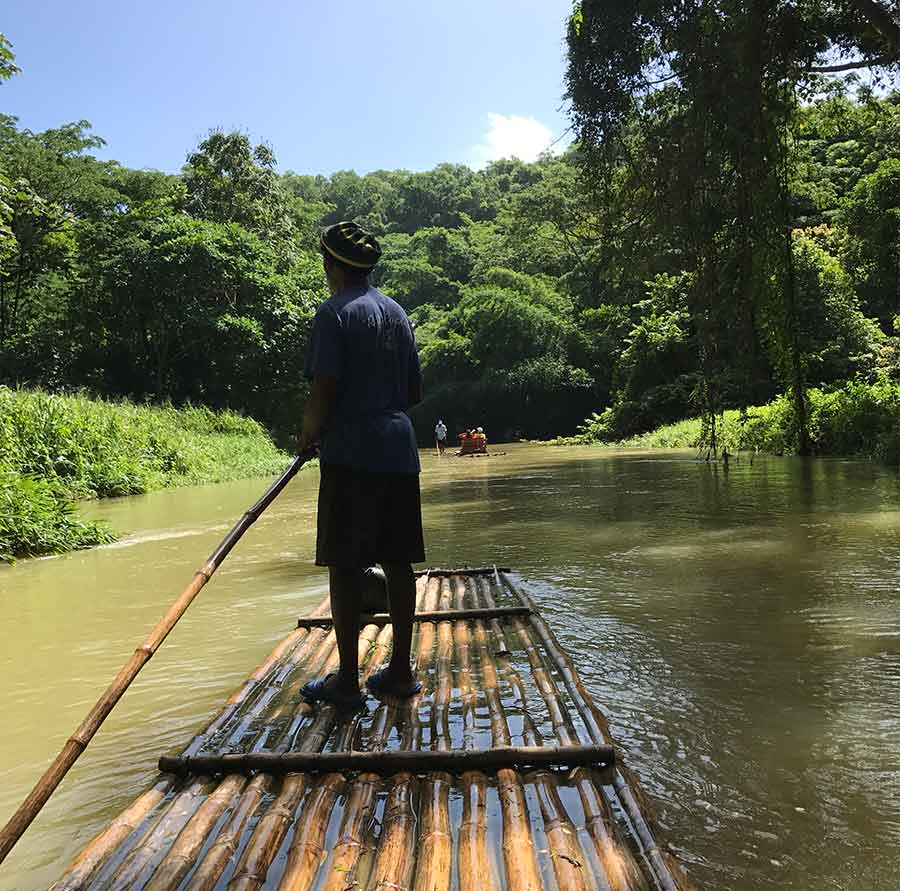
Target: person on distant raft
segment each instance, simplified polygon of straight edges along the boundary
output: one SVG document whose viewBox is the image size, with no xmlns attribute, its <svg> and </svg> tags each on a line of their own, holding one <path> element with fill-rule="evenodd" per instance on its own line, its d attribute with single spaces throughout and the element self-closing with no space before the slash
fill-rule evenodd
<svg viewBox="0 0 900 891">
<path fill-rule="evenodd" d="M 381 564 L 386 576 L 394 645 L 388 667 L 370 676 L 367 687 L 373 694 L 409 697 L 422 689 L 411 670 L 411 641 L 415 602 L 415 582 L 411 564 L 425 560 L 420 500 L 418 448 L 407 410 L 422 399 L 422 378 L 411 322 L 399 304 L 370 285 L 368 277 L 382 252 L 376 239 L 356 223 L 344 221 L 328 227 L 321 234 L 320 245 L 331 297 L 319 307 L 313 324 L 304 371 L 313 384 L 304 412 L 301 453 L 319 445 L 321 474 L 318 499 L 316 565 L 329 566 L 331 607 L 340 659 L 339 671 L 306 684 L 301 692 L 308 701 L 324 701 L 355 710 L 365 704 L 358 679 L 358 642 L 364 568 Z"/>
<path fill-rule="evenodd" d="M 442 419 L 439 420 L 435 428 L 435 437 L 439 453 L 442 454 L 446 448 L 447 428 Z"/>
</svg>

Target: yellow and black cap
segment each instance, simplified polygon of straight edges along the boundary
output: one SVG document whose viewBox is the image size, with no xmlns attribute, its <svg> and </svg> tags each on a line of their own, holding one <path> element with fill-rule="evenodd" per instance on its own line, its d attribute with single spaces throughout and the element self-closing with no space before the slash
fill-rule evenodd
<svg viewBox="0 0 900 891">
<path fill-rule="evenodd" d="M 322 231 L 320 241 L 322 249 L 342 263 L 361 270 L 370 270 L 377 264 L 382 252 L 379 243 L 373 235 L 352 221 L 342 221 L 329 226 Z"/>
</svg>

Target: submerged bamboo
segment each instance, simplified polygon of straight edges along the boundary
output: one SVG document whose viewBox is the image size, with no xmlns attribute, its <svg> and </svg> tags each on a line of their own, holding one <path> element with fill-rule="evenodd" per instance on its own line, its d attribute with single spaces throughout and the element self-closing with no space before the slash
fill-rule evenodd
<svg viewBox="0 0 900 891">
<path fill-rule="evenodd" d="M 325 857 L 324 842 L 329 817 L 336 801 L 344 786 L 344 778 L 338 774 L 329 774 L 321 779 L 310 792 L 304 805 L 303 813 L 297 824 L 295 834 L 289 850 L 285 871 L 279 885 L 279 891 L 304 891 L 312 886 L 313 881 Z"/>
<path fill-rule="evenodd" d="M 419 856 L 415 878 L 414 891 L 449 891 L 451 874 L 452 842 L 450 831 L 449 798 L 452 778 L 438 766 L 425 779 L 422 785 L 421 824 L 419 843 Z M 452 689 L 451 664 L 453 643 L 452 626 L 446 615 L 451 603 L 450 582 L 444 578 L 440 583 L 439 614 L 444 612 L 444 619 L 437 625 L 437 644 L 435 660 L 435 681 L 431 718 L 431 740 L 434 751 L 418 753 L 419 757 L 450 754 L 449 715 L 449 703 Z M 469 753 L 457 752 L 451 754 L 464 755 Z"/>
<path fill-rule="evenodd" d="M 174 775 L 163 774 L 153 786 L 141 795 L 124 811 L 113 820 L 108 827 L 95 837 L 79 855 L 74 859 L 60 879 L 52 886 L 51 891 L 75 891 L 85 886 L 87 882 L 118 848 L 159 805 L 174 786 L 176 782 Z"/>
<path fill-rule="evenodd" d="M 415 801 L 416 797 L 416 780 L 409 774 L 400 773 L 394 777 L 385 809 L 381 838 L 376 854 L 368 887 L 375 891 L 397 891 L 409 889 L 415 865 L 416 833 Z"/>
<path fill-rule="evenodd" d="M 229 819 L 218 835 L 186 886 L 186 891 L 212 891 L 237 851 L 244 831 L 253 817 L 273 783 L 273 778 L 260 774 L 249 781 L 236 803 Z"/>
<path fill-rule="evenodd" d="M 371 827 L 380 780 L 379 776 L 372 774 L 363 774 L 357 778 L 352 785 L 348 794 L 338 838 L 334 848 L 322 891 L 343 891 L 348 888 L 361 887 L 357 882 L 361 855 L 366 841 L 371 835 Z"/>
<path fill-rule="evenodd" d="M 485 774 L 475 770 L 465 772 L 461 778 L 463 809 L 457 852 L 457 873 L 460 891 L 492 891 L 499 887 L 498 869 L 493 853 L 488 847 L 487 796 L 488 781 Z M 462 740 L 464 749 L 473 750 L 477 702 L 477 694 L 472 683 L 471 638 L 468 622 L 460 620 L 454 624 L 454 648 L 456 656 L 456 682 L 462 704 Z M 458 609 L 463 607 L 465 587 L 453 579 L 453 608 Z"/>
<path fill-rule="evenodd" d="M 309 780 L 305 774 L 293 772 L 285 776 L 278 796 L 260 820 L 246 846 L 233 876 L 228 885 L 228 891 L 257 891 L 264 882 L 270 865 L 294 817 L 296 810 L 302 799 Z M 317 709 L 335 714 L 333 708 L 326 705 L 317 706 L 302 701 L 297 707 L 296 714 L 305 716 Z M 371 635 L 377 631 L 376 626 L 368 626 L 360 637 L 359 652 L 363 654 L 368 651 Z M 299 744 L 300 752 L 309 752 L 304 739 Z M 334 657 L 336 665 L 336 649 Z"/>
<path fill-rule="evenodd" d="M 162 857 L 167 843 L 178 834 L 204 801 L 211 786 L 210 777 L 201 776 L 195 779 L 175 797 L 167 811 L 156 825 L 116 870 L 110 878 L 107 887 L 108 891 L 125 891 L 134 887 L 142 887 L 152 874 Z"/>
<path fill-rule="evenodd" d="M 144 887 L 144 891 L 167 891 L 172 888 L 176 888 L 193 866 L 198 854 L 205 844 L 210 832 L 226 809 L 232 805 L 246 783 L 246 777 L 233 775 L 224 779 L 202 804 L 194 816 L 181 832 L 150 880 Z"/>
<path fill-rule="evenodd" d="M 556 684 L 546 667 L 542 655 L 526 625 L 518 618 L 511 623 L 511 631 L 517 638 L 527 657 L 536 687 L 547 707 L 558 741 L 565 745 L 576 744 L 579 740 L 570 715 L 563 702 Z M 619 845 L 599 819 L 591 819 L 587 828 L 594 844 L 600 864 L 604 868 L 607 885 L 616 891 L 629 891 L 646 888 L 646 884 L 631 853 L 626 847 Z M 579 790 L 582 794 L 582 802 L 589 801 L 597 814 L 599 805 L 595 799 L 598 793 L 589 789 L 590 779 L 588 773 L 581 773 L 578 779 Z M 541 797 L 541 806 L 546 818 L 553 822 L 559 809 L 556 801 L 551 797 Z M 493 603 L 493 596 L 485 583 L 480 589 L 484 602 Z M 608 819 L 607 825 L 611 827 L 615 825 L 608 810 L 599 812 Z M 563 866 L 565 860 L 553 863 L 556 867 Z M 559 838 L 557 843 L 564 843 L 567 839 Z"/>
<path fill-rule="evenodd" d="M 615 821 L 608 804 L 596 781 L 587 769 L 579 768 L 571 774 L 571 781 L 578 790 L 586 820 L 586 830 L 593 844 L 596 856 L 606 878 L 608 891 L 644 891 L 648 886 L 631 853 L 611 831 Z"/>
<path fill-rule="evenodd" d="M 235 804 L 230 818 L 223 827 L 204 857 L 188 884 L 189 891 L 209 891 L 214 888 L 238 849 L 245 829 L 268 793 L 269 794 L 275 783 L 274 776 L 260 773 L 249 782 Z M 335 651 L 334 634 L 311 634 L 302 642 L 307 648 L 306 653 L 313 665 L 318 665 L 323 659 L 328 660 Z M 284 784 L 279 794 L 280 804 L 288 807 L 302 796 L 304 786 L 298 787 L 296 783 Z M 301 702 L 296 708 L 305 715 L 312 709 L 307 703 Z M 281 824 L 273 819 L 268 826 L 277 830 Z M 233 781 L 233 777 L 243 775 L 235 774 L 225 778 L 222 782 Z M 239 731 L 232 730 L 229 738 L 234 738 Z M 255 833 L 248 842 L 248 850 L 252 840 L 258 837 Z M 296 649 L 293 654 L 301 661 L 304 657 L 299 656 Z M 243 854 L 238 866 L 242 868 L 244 859 Z M 253 871 L 255 863 L 250 864 L 249 871 Z M 267 850 L 264 846 L 262 854 L 263 858 Z M 262 735 L 266 736 L 268 731 L 264 730 Z M 251 858 L 255 856 L 251 850 Z"/>
</svg>

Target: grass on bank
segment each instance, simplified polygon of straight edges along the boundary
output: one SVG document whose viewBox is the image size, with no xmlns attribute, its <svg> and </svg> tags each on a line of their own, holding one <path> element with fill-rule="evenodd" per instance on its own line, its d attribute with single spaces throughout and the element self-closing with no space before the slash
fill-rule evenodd
<svg viewBox="0 0 900 891">
<path fill-rule="evenodd" d="M 204 407 L 139 406 L 125 401 L 109 402 L 78 395 L 65 396 L 0 387 L 0 560 L 60 552 L 111 541 L 115 536 L 106 525 L 79 519 L 73 502 L 78 499 L 131 495 L 165 487 L 223 481 L 278 473 L 290 458 L 276 447 L 265 430 L 255 421 L 228 411 L 216 412 Z"/>
<path fill-rule="evenodd" d="M 815 389 L 809 391 L 809 428 L 814 453 L 819 455 L 871 457 L 894 466 L 900 465 L 900 383 L 884 380 L 873 384 L 851 382 L 838 389 L 827 391 Z M 767 405 L 749 408 L 744 412 L 729 409 L 720 419 L 719 444 L 730 451 L 755 450 L 777 454 L 790 454 L 797 451 L 795 413 L 787 396 L 781 396 Z M 680 421 L 612 444 L 622 447 L 647 448 L 699 448 L 702 436 L 702 419 L 696 418 Z M 603 440 L 603 416 L 594 414 L 580 429 L 580 434 L 565 441 L 571 443 L 597 443 Z"/>
</svg>

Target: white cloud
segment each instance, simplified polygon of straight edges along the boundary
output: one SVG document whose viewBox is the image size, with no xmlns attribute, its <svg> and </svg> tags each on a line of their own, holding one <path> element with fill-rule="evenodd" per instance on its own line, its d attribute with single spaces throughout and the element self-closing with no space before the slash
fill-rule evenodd
<svg viewBox="0 0 900 891">
<path fill-rule="evenodd" d="M 507 158 L 516 157 L 525 162 L 532 162 L 554 142 L 555 136 L 550 129 L 533 117 L 488 113 L 488 129 L 482 142 L 471 149 L 471 162 L 476 169 L 480 169 L 491 161 Z M 555 151 L 560 146 L 554 146 Z"/>
</svg>

